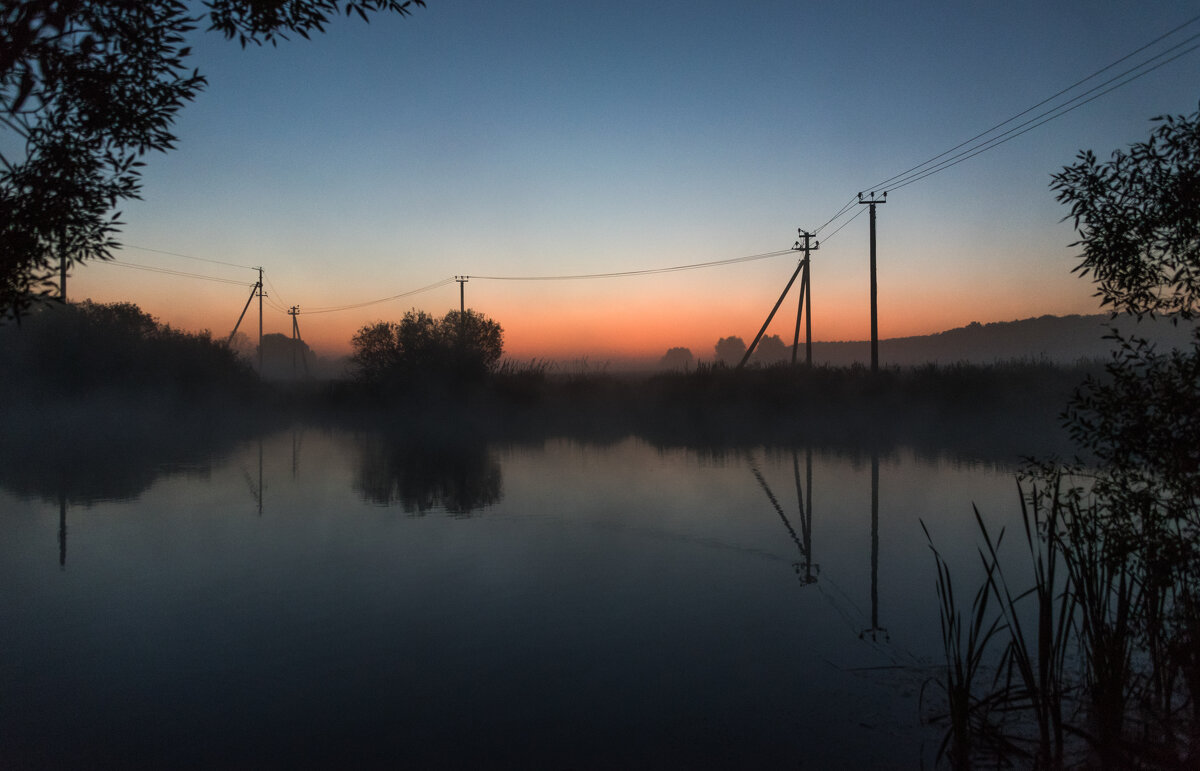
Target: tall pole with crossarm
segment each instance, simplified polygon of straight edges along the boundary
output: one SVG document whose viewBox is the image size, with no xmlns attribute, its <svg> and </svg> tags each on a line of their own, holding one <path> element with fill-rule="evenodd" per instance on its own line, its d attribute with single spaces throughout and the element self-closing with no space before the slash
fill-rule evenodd
<svg viewBox="0 0 1200 771">
<path fill-rule="evenodd" d="M 879 197 L 872 191 L 869 198 L 864 198 L 862 193 L 858 194 L 859 204 L 869 205 L 870 223 L 870 303 L 871 325 L 871 372 L 878 372 L 878 327 L 877 304 L 876 253 L 876 205 L 886 203 L 886 191 Z"/>
</svg>

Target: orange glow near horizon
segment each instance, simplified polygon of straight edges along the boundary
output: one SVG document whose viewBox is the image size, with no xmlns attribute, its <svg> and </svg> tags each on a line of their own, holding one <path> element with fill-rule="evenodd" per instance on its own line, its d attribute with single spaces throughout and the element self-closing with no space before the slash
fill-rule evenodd
<svg viewBox="0 0 1200 771">
<path fill-rule="evenodd" d="M 498 321 L 505 330 L 505 356 L 519 360 L 534 359 L 564 360 L 654 359 L 675 345 L 689 348 L 698 360 L 711 360 L 717 339 L 733 334 L 750 343 L 786 282 L 787 272 L 775 267 L 735 282 L 724 276 L 658 276 L 646 279 L 547 283 L 472 281 L 466 285 L 466 305 Z M 900 291 L 880 294 L 880 338 L 934 334 L 975 321 L 986 323 L 1041 315 L 1097 312 L 1085 281 L 1032 289 L 1020 296 L 1002 287 L 971 292 L 948 281 L 935 288 L 895 284 Z M 105 302 L 129 300 L 163 322 L 188 331 L 207 329 L 218 339 L 229 334 L 249 294 L 250 282 L 245 286 L 199 282 L 106 266 L 86 266 L 68 284 L 69 296 Z M 397 320 L 413 306 L 438 316 L 458 306 L 458 285 L 451 284 L 423 295 L 345 312 L 304 315 L 302 303 L 299 323 L 302 337 L 318 354 L 339 356 L 349 353 L 351 338 L 360 327 L 379 320 Z M 856 278 L 828 279 L 814 299 L 813 339 L 817 341 L 869 340 L 869 303 Z M 798 282 L 781 306 L 766 334 L 777 334 L 790 346 L 796 322 Z M 291 335 L 291 317 L 269 306 L 264 309 L 264 332 Z M 248 308 L 240 329 L 253 339 L 259 329 L 257 300 Z M 284 300 L 295 303 L 306 298 L 302 287 L 289 287 Z M 322 296 L 316 287 L 307 296 Z"/>
</svg>

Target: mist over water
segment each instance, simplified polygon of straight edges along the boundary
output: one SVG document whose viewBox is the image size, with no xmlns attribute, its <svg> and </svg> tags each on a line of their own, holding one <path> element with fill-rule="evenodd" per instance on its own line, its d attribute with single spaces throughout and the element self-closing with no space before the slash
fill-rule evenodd
<svg viewBox="0 0 1200 771">
<path fill-rule="evenodd" d="M 919 721 L 918 693 L 938 654 L 932 565 L 917 519 L 924 518 L 946 549 L 967 554 L 975 534 L 970 503 L 1000 522 L 1016 507 L 1011 466 L 890 450 L 831 450 L 820 447 L 656 445 L 633 436 L 599 443 L 561 438 L 515 441 L 298 426 L 229 440 L 183 456 L 126 454 L 128 480 L 118 485 L 120 457 L 105 478 L 0 476 L 0 729 L 0 759 L 18 766 L 290 767 L 339 763 L 419 767 L 696 767 L 702 765 L 913 767 L 936 746 Z"/>
</svg>

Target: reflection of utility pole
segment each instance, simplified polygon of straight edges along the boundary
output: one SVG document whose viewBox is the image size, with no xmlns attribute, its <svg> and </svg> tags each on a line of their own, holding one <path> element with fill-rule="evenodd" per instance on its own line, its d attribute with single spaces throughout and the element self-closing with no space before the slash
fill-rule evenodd
<svg viewBox="0 0 1200 771">
<path fill-rule="evenodd" d="M 869 634 L 873 642 L 877 640 L 877 633 L 883 633 L 885 642 L 890 639 L 887 630 L 879 626 L 878 609 L 878 569 L 879 547 L 878 533 L 879 521 L 879 459 L 877 450 L 872 448 L 871 455 L 871 557 L 871 627 L 860 634 L 860 639 Z"/>
<path fill-rule="evenodd" d="M 800 580 L 805 584 L 811 584 L 817 581 L 814 570 L 819 571 L 819 567 L 813 562 L 812 543 L 812 451 L 811 447 L 806 447 L 806 485 L 802 487 L 800 476 L 798 455 L 793 449 L 793 467 L 799 505 L 801 525 L 803 561 L 796 566 L 798 575 L 801 567 L 805 570 Z"/>
<path fill-rule="evenodd" d="M 806 315 L 806 365 L 812 367 L 811 306 L 810 261 L 810 252 L 819 249 L 819 242 L 809 243 L 814 234 L 799 229 L 798 233 L 804 240 L 803 247 L 798 240 L 792 249 L 801 248 L 804 252 L 804 257 L 801 264 L 803 268 L 795 332 L 792 350 L 792 366 L 796 363 L 801 317 Z"/>
<path fill-rule="evenodd" d="M 258 441 L 258 493 L 257 498 L 258 510 L 258 514 L 261 518 L 263 511 L 263 499 L 264 495 L 263 478 L 263 445 L 261 435 Z"/>
<path fill-rule="evenodd" d="M 67 549 L 67 536 L 66 513 L 67 505 L 65 489 L 60 489 L 59 496 L 60 519 L 58 535 L 59 551 L 59 559 L 60 569 L 65 569 L 65 565 Z"/>
<path fill-rule="evenodd" d="M 798 458 L 795 462 L 796 477 L 798 494 L 800 494 L 799 506 L 803 533 L 803 541 L 797 535 L 776 497 L 760 471 L 751 463 L 750 467 L 753 474 L 779 516 L 802 557 L 802 561 L 792 564 L 798 576 L 803 568 L 805 572 L 801 579 L 802 583 L 809 584 L 817 582 L 812 570 L 817 567 L 812 563 L 811 554 L 811 520 L 805 521 L 805 509 L 804 500 L 799 485 Z"/>
<path fill-rule="evenodd" d="M 877 306 L 876 253 L 876 205 L 886 203 L 886 190 L 881 198 L 877 198 L 874 192 L 870 193 L 870 198 L 864 200 L 862 193 L 858 194 L 858 203 L 868 205 L 870 210 L 870 302 L 871 324 L 871 372 L 878 372 L 878 339 Z"/>
</svg>

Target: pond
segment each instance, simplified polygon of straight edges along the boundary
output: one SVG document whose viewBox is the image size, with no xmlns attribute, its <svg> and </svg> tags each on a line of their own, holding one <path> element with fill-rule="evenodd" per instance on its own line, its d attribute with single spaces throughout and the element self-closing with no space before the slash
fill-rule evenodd
<svg viewBox="0 0 1200 771">
<path fill-rule="evenodd" d="M 634 437 L 603 443 L 558 439 L 501 443 L 297 426 L 182 460 L 109 453 L 103 474 L 62 475 L 9 472 L 0 483 L 0 760 L 5 767 L 298 767 L 335 765 L 427 768 L 802 767 L 912 768 L 930 762 L 941 734 L 920 720 L 936 697 L 929 685 L 940 651 L 933 561 L 919 521 L 924 521 L 943 550 L 970 567 L 977 537 L 971 504 L 998 522 L 1017 514 L 1015 466 L 894 449 L 876 453 L 806 447 L 668 448 Z"/>
</svg>

